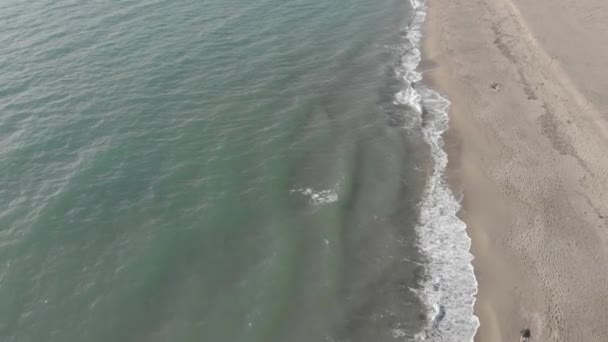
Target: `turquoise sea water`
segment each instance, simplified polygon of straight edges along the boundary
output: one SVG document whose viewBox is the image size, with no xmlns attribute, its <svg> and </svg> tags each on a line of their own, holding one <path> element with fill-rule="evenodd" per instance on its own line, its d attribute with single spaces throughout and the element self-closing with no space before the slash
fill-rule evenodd
<svg viewBox="0 0 608 342">
<path fill-rule="evenodd" d="M 22 1 L 8 0 L 0 3 L 0 324 L 0 340 L 9 342 L 60 341 L 261 341 L 390 341 L 411 339 L 429 323 L 428 310 L 417 290 L 423 287 L 425 260 L 418 245 L 419 208 L 433 163 L 415 108 L 394 100 L 405 84 L 396 70 L 402 66 L 408 25 L 414 13 L 410 1 L 242 0 Z"/>
</svg>

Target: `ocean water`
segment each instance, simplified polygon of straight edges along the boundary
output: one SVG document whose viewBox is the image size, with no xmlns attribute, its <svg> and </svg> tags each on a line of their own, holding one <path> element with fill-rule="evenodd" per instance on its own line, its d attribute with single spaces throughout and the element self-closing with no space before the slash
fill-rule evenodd
<svg viewBox="0 0 608 342">
<path fill-rule="evenodd" d="M 460 207 L 443 179 L 447 161 L 440 134 L 447 128 L 447 100 L 421 82 L 419 46 L 426 5 L 419 1 L 237 0 L 23 1 L 7 0 L 0 3 L 0 327 L 1 342 L 137 341 L 294 342 L 470 341 L 478 325 L 472 310 L 476 288 L 464 223 L 455 216 Z"/>
</svg>

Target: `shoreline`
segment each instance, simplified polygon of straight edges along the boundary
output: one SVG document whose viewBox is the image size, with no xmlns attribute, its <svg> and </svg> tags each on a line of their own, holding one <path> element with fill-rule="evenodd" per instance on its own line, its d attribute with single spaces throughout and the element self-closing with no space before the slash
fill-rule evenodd
<svg viewBox="0 0 608 342">
<path fill-rule="evenodd" d="M 411 338 L 417 341 L 472 341 L 479 324 L 478 318 L 474 314 L 474 303 L 477 284 L 471 263 L 472 256 L 470 250 L 471 241 L 466 231 L 466 225 L 458 215 L 461 206 L 445 179 L 448 161 L 448 156 L 444 148 L 443 134 L 447 129 L 449 101 L 435 90 L 421 83 L 424 72 L 429 66 L 422 57 L 423 34 L 427 12 L 425 2 L 410 0 L 413 12 L 407 26 L 407 33 L 400 67 L 396 69 L 396 75 L 404 81 L 404 88 L 395 95 L 395 101 L 411 108 L 417 113 L 423 139 L 430 151 L 431 172 L 420 203 L 421 210 L 416 230 L 419 237 L 418 248 L 421 254 L 425 256 L 425 275 L 420 283 L 421 288 L 418 292 L 427 319 L 425 327 Z M 397 330 L 393 336 L 401 335 Z"/>
<path fill-rule="evenodd" d="M 584 12 L 592 12 L 597 0 L 583 0 L 577 8 L 552 8 L 549 0 L 539 0 L 546 12 L 532 28 L 524 18 L 538 14 L 511 0 L 481 0 L 462 5 L 435 0 L 429 0 L 423 44 L 424 64 L 432 65 L 424 74 L 425 83 L 430 84 L 450 100 L 450 128 L 444 135 L 449 160 L 447 179 L 456 196 L 465 194 L 460 214 L 471 238 L 474 270 L 479 285 L 475 313 L 481 323 L 474 341 L 517 341 L 521 328 L 530 327 L 535 340 L 570 341 L 599 341 L 608 339 L 606 306 L 608 302 L 608 221 L 608 161 L 601 149 L 608 145 L 608 126 L 601 102 L 593 102 L 586 91 L 575 86 L 588 83 L 598 85 L 600 93 L 608 94 L 608 86 L 601 88 L 602 71 L 573 78 L 564 66 L 579 58 L 584 62 L 584 53 L 579 57 L 556 44 L 549 46 L 557 26 L 564 24 L 551 12 L 572 11 L 572 18 L 585 18 Z M 608 54 L 608 49 L 591 44 L 598 36 L 608 34 L 607 26 L 590 37 L 566 37 L 581 40 L 578 45 L 587 49 L 586 53 Z"/>
</svg>

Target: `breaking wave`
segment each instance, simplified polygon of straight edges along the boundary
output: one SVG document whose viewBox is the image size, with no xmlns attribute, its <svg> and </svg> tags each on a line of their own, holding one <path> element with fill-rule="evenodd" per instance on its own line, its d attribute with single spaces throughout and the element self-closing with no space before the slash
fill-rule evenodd
<svg viewBox="0 0 608 342">
<path fill-rule="evenodd" d="M 395 95 L 395 102 L 415 110 L 424 140 L 429 145 L 433 163 L 433 167 L 420 206 L 420 216 L 417 231 L 419 238 L 418 248 L 426 259 L 425 275 L 421 283 L 421 289 L 416 291 L 424 304 L 427 318 L 426 326 L 415 336 L 414 340 L 443 342 L 452 341 L 472 341 L 479 325 L 478 319 L 474 314 L 473 309 L 477 287 L 472 265 L 473 256 L 469 253 L 471 241 L 467 234 L 465 223 L 456 216 L 461 207 L 444 178 L 448 161 L 447 153 L 442 149 L 444 144 L 442 135 L 448 127 L 448 115 L 449 101 L 437 92 L 421 84 L 422 74 L 417 69 L 421 61 L 420 47 L 422 36 L 422 29 L 426 14 L 426 4 L 419 0 L 410 0 L 414 12 L 407 28 L 406 41 L 400 65 L 396 70 L 397 76 L 404 81 L 405 87 Z"/>
</svg>

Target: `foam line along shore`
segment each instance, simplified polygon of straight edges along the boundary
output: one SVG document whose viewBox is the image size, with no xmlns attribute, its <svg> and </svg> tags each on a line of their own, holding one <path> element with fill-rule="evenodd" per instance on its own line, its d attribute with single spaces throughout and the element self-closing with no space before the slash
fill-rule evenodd
<svg viewBox="0 0 608 342">
<path fill-rule="evenodd" d="M 469 252 L 471 241 L 467 234 L 466 224 L 456 216 L 460 210 L 460 204 L 446 182 L 447 154 L 443 149 L 444 143 L 442 136 L 448 127 L 448 111 L 450 104 L 449 100 L 422 82 L 422 73 L 418 70 L 422 58 L 421 47 L 423 28 L 427 9 L 425 1 L 411 1 L 414 12 L 406 30 L 407 34 L 407 41 L 401 61 L 401 67 L 397 69 L 398 75 L 404 79 L 405 88 L 395 96 L 397 102 L 414 108 L 419 114 L 419 124 L 426 142 L 429 146 L 433 165 L 423 198 L 420 204 L 420 216 L 417 231 L 419 238 L 419 249 L 427 260 L 426 272 L 419 295 L 426 306 L 427 314 L 427 326 L 416 336 L 416 340 L 449 341 L 472 341 L 479 323 L 473 312 L 477 284 L 471 262 L 473 257 Z"/>
</svg>

